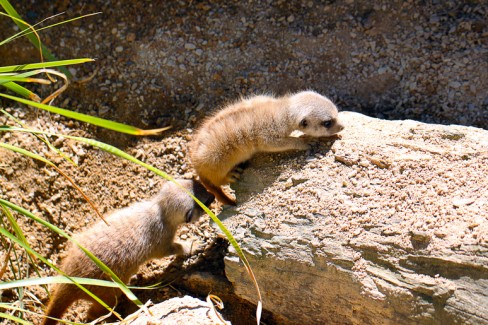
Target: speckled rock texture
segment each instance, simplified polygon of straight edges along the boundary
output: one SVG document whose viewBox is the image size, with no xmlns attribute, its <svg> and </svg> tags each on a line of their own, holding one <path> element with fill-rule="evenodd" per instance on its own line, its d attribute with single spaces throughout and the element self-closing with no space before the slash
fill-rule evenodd
<svg viewBox="0 0 488 325">
<path fill-rule="evenodd" d="M 342 112 L 340 116 L 346 126 L 341 139 L 317 141 L 310 152 L 260 155 L 251 160 L 250 166 L 234 186 L 238 207 L 225 209 L 220 216 L 241 244 L 252 266 L 262 291 L 264 308 L 281 318 L 283 324 L 488 324 L 488 131 L 471 127 L 430 125 L 412 121 L 385 121 L 350 112 Z M 226 260 L 225 272 L 240 297 L 255 302 L 257 293 L 233 252 Z"/>
</svg>

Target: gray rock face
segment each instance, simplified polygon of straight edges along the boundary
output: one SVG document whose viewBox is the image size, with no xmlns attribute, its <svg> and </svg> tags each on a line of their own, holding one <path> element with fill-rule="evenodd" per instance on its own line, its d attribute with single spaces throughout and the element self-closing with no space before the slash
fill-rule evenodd
<svg viewBox="0 0 488 325">
<path fill-rule="evenodd" d="M 386 121 L 344 111 L 341 116 L 346 126 L 341 139 L 316 142 L 311 152 L 257 155 L 234 187 L 239 205 L 235 208 L 224 209 L 220 217 L 242 246 L 252 266 L 263 294 L 263 307 L 274 314 L 286 324 L 460 324 L 488 324 L 488 131 L 469 127 L 432 125 L 411 121 Z M 237 295 L 256 303 L 255 290 L 237 257 L 232 252 L 225 262 L 226 275 L 233 284 Z"/>
</svg>

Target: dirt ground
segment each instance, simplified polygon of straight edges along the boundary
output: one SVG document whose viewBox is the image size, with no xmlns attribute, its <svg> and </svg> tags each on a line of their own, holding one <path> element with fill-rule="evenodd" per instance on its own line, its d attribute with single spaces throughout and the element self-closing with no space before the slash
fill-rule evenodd
<svg viewBox="0 0 488 325">
<path fill-rule="evenodd" d="M 2 141 L 36 152 L 52 160 L 78 184 L 103 214 L 149 197 L 157 192 L 164 180 L 142 168 L 104 152 L 72 141 L 53 141 L 57 148 L 78 163 L 78 168 L 58 157 L 30 134 L 2 134 Z M 75 234 L 99 219 L 90 206 L 65 178 L 57 173 L 53 168 L 1 148 L 2 165 L 0 171 L 0 197 L 19 205 L 66 231 L 70 234 Z M 159 141 L 143 140 L 128 152 L 172 175 L 189 178 L 191 174 L 185 156 L 187 132 L 178 132 Z M 196 254 L 189 261 L 166 259 L 150 263 L 132 280 L 139 285 L 147 285 L 160 282 L 168 283 L 184 274 L 188 267 L 203 263 L 212 269 L 213 257 L 212 249 L 207 246 L 204 255 Z M 32 248 L 58 265 L 67 246 L 67 241 L 39 224 L 21 216 L 18 221 Z M 197 223 L 184 228 L 179 235 L 182 240 L 202 240 L 210 245 L 219 242 L 209 224 L 209 218 L 206 216 Z M 59 118 L 49 116 L 41 113 L 33 124 L 40 128 L 48 123 L 51 130 L 66 134 L 87 135 L 85 131 L 70 128 L 59 122 Z M 185 293 L 170 287 L 166 287 L 151 293 L 149 299 L 155 302 Z M 71 320 L 79 320 L 85 309 L 83 305 L 70 312 Z M 48 298 L 41 288 L 29 288 L 42 302 Z M 54 275 L 47 266 L 43 266 L 41 274 Z M 8 301 L 13 292 L 3 292 L 2 297 Z M 40 313 L 39 303 L 29 307 Z M 23 269 L 24 274 L 32 274 L 33 269 Z M 134 309 L 128 304 L 124 305 L 128 313 Z M 5 118 L 1 117 L 0 124 L 5 124 Z M 11 272 L 7 274 L 5 280 L 12 276 Z M 141 296 L 149 296 L 143 292 Z"/>
</svg>

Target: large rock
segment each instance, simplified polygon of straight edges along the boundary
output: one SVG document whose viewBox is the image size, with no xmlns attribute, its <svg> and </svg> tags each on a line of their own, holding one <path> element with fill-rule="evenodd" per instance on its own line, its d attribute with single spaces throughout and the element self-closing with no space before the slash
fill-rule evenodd
<svg viewBox="0 0 488 325">
<path fill-rule="evenodd" d="M 255 157 L 241 179 L 234 187 L 239 204 L 236 208 L 225 209 L 220 216 L 242 246 L 252 266 L 262 291 L 264 307 L 286 324 L 412 324 L 488 324 L 488 131 L 470 127 L 433 125 L 410 121 L 386 121 L 344 111 L 341 115 L 346 127 L 340 140 L 315 143 L 309 153 L 263 154 Z M 237 294 L 248 301 L 256 302 L 256 293 L 243 266 L 233 253 L 225 260 L 225 271 Z"/>
</svg>

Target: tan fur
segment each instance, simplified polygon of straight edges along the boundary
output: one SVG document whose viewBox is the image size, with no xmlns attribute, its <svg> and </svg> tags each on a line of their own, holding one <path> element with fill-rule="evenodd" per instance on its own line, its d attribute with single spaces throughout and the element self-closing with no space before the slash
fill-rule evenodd
<svg viewBox="0 0 488 325">
<path fill-rule="evenodd" d="M 107 219 L 109 226 L 101 221 L 79 235 L 75 237 L 84 247 L 90 251 L 109 267 L 125 284 L 137 270 L 142 263 L 154 258 L 159 258 L 175 254 L 182 255 L 190 254 L 190 245 L 184 246 L 174 242 L 175 232 L 182 223 L 195 221 L 204 211 L 193 201 L 191 197 L 175 184 L 167 182 L 158 194 L 149 201 L 136 203 L 126 208 L 113 212 Z M 52 317 L 60 318 L 71 304 L 80 299 L 91 301 L 92 305 L 89 311 L 88 319 L 103 315 L 104 308 L 73 284 L 57 284 L 54 289 L 45 315 Z M 78 247 L 73 245 L 62 262 L 61 269 L 71 276 L 101 279 L 109 279 Z M 178 180 L 178 182 L 208 206 L 214 198 L 199 182 L 187 180 Z M 111 307 L 115 305 L 117 297 L 121 294 L 120 290 L 102 287 L 86 286 L 90 291 L 95 294 Z M 43 324 L 47 325 L 56 324 L 55 320 L 45 318 Z"/>
<path fill-rule="evenodd" d="M 234 181 L 236 176 L 233 170 L 237 165 L 248 160 L 257 152 L 278 152 L 290 150 L 307 150 L 309 146 L 304 138 L 290 137 L 293 131 L 298 130 L 310 137 L 318 137 L 331 136 L 341 131 L 343 127 L 337 119 L 338 112 L 336 106 L 328 99 L 313 91 L 304 91 L 299 93 L 278 98 L 267 96 L 257 96 L 242 100 L 228 106 L 219 111 L 213 116 L 205 120 L 201 127 L 197 130 L 190 145 L 190 154 L 193 165 L 202 182 L 209 191 L 216 195 L 217 199 L 225 204 L 235 205 L 236 202 L 222 191 L 221 186 Z M 326 127 L 322 124 L 330 120 L 330 126 Z"/>
</svg>

